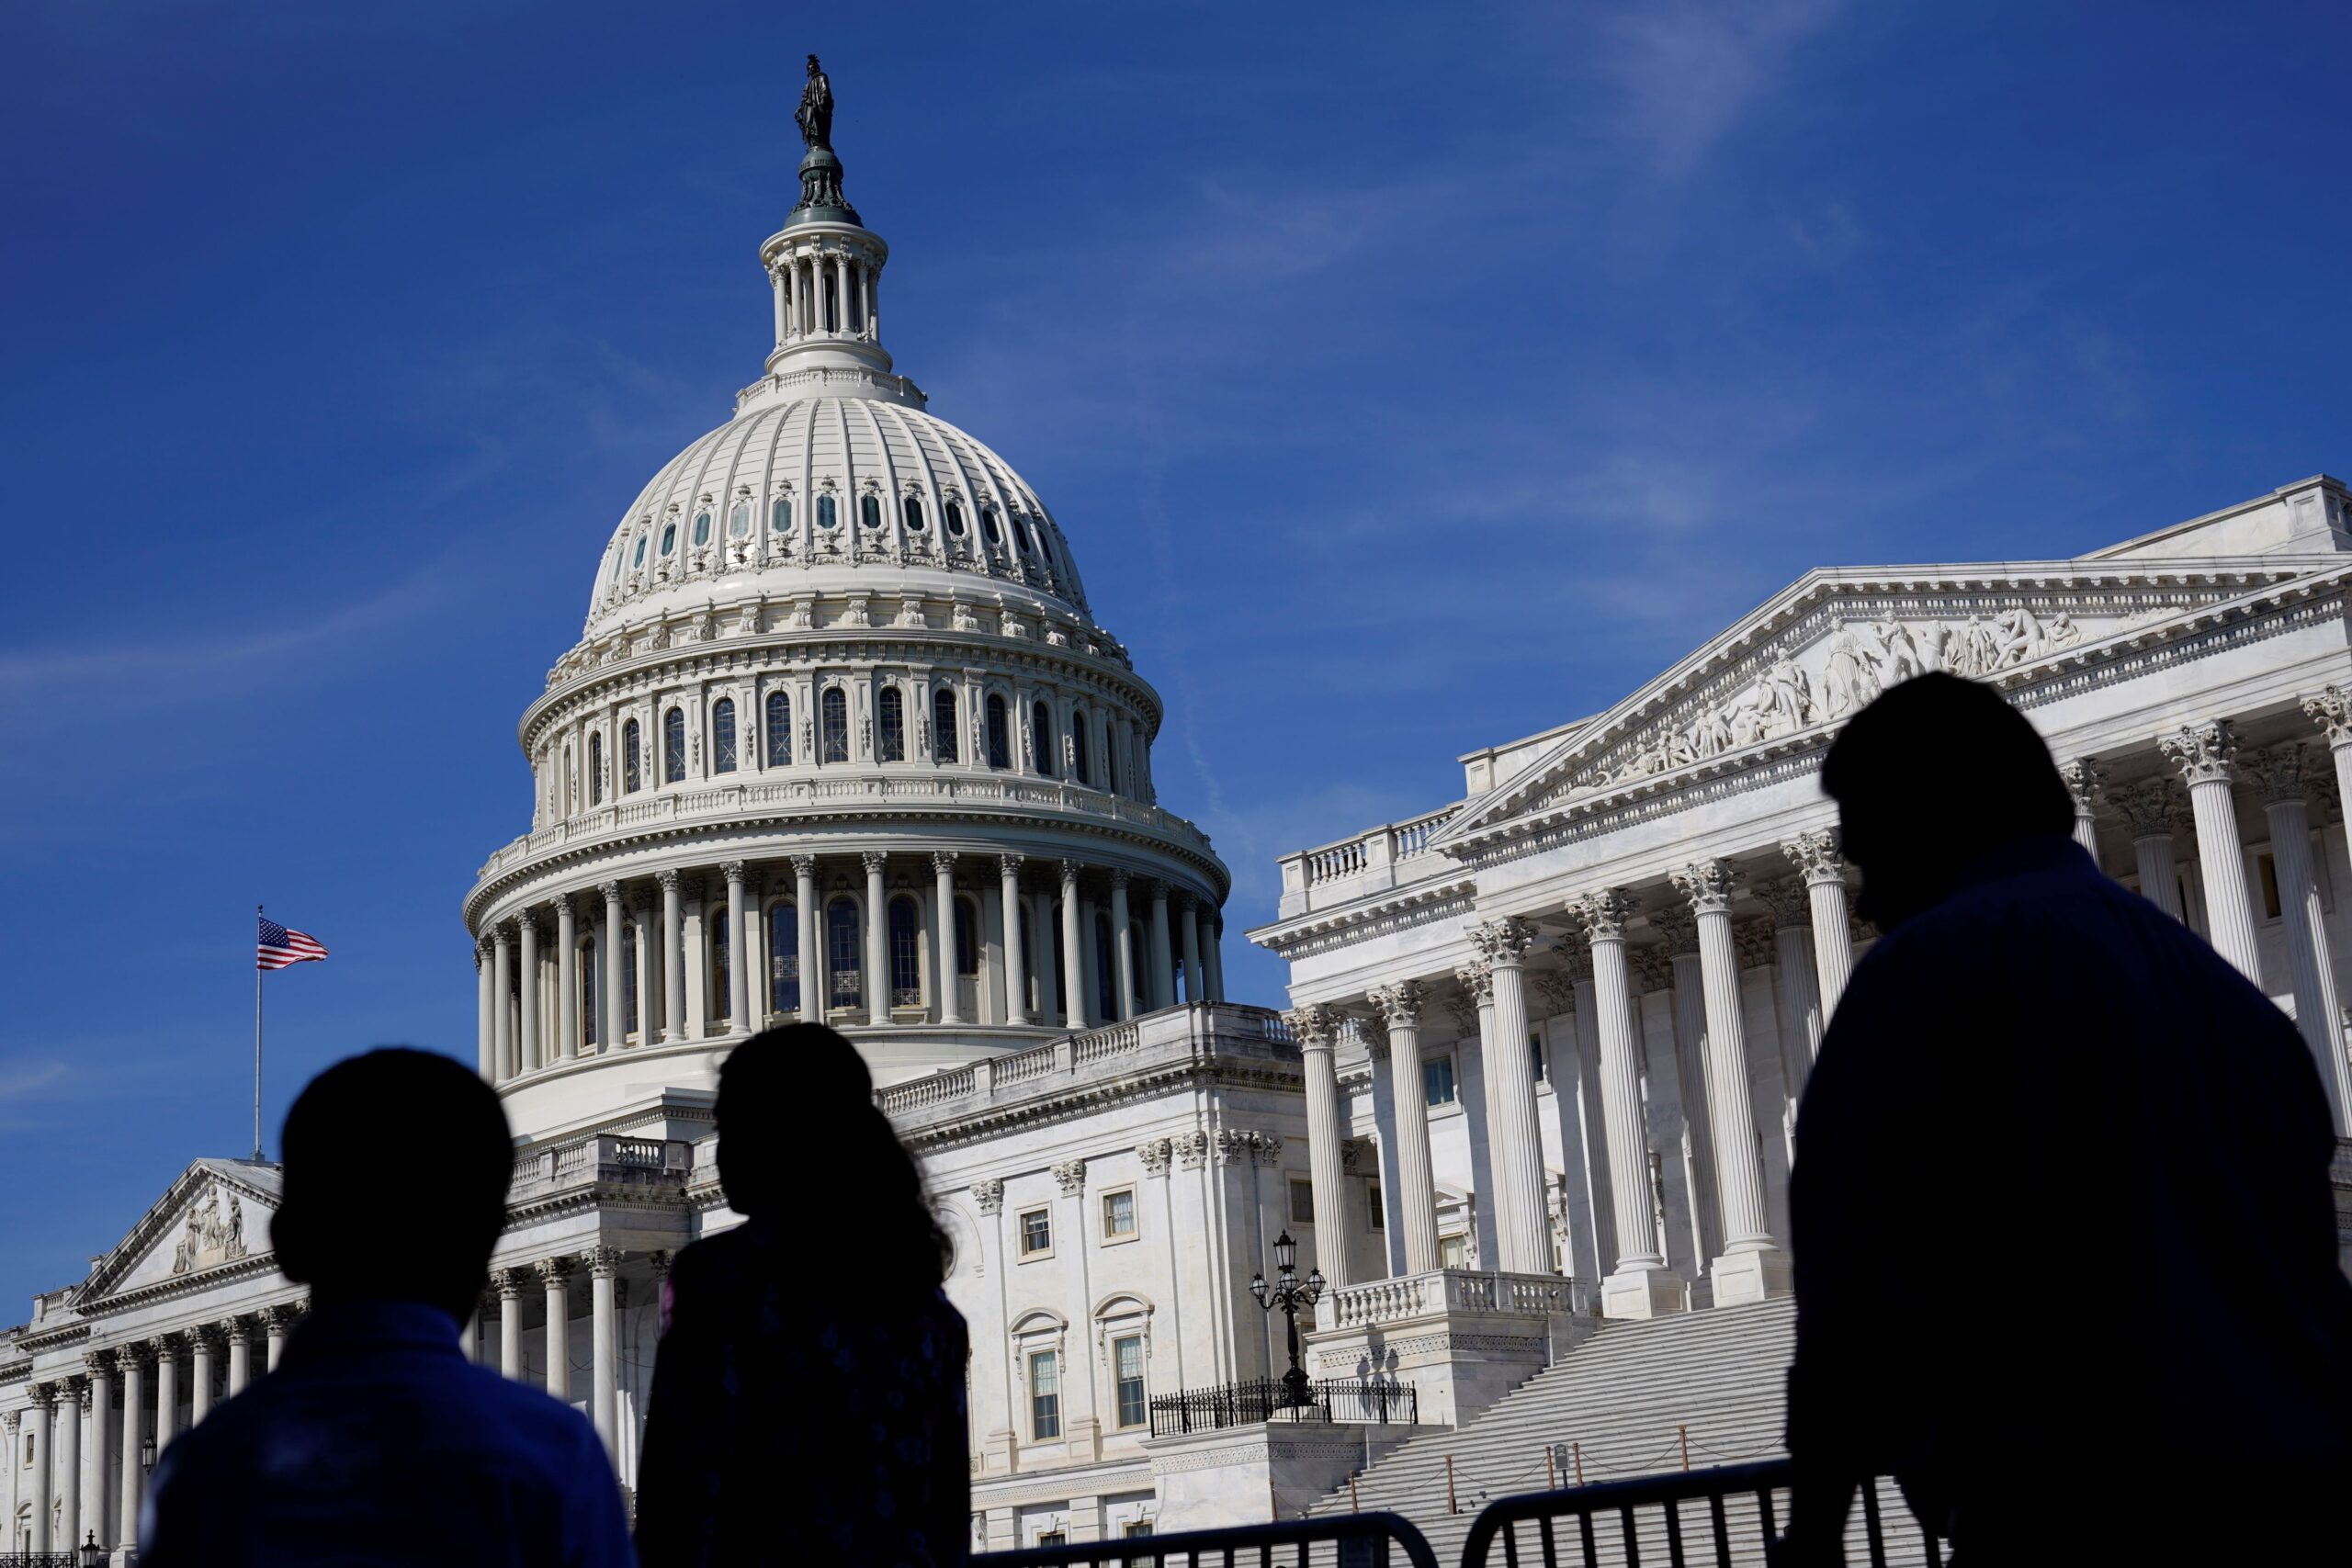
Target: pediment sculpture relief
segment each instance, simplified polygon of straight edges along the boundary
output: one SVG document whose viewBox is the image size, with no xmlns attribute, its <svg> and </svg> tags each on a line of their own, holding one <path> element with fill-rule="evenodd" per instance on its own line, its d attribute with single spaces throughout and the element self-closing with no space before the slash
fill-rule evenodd
<svg viewBox="0 0 2352 1568">
<path fill-rule="evenodd" d="M 242 1205 L 236 1193 L 229 1192 L 225 1209 L 220 1204 L 220 1190 L 209 1187 L 201 1202 L 188 1212 L 174 1251 L 171 1274 L 176 1276 L 243 1258 L 247 1255 Z"/>
</svg>

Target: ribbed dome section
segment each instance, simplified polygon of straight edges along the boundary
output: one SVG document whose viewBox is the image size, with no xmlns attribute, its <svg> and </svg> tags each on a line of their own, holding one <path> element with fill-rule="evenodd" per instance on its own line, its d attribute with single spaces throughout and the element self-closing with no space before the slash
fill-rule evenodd
<svg viewBox="0 0 2352 1568">
<path fill-rule="evenodd" d="M 761 400 L 687 447 L 658 473 L 618 523 L 598 570 L 586 623 L 589 638 L 680 602 L 699 604 L 715 596 L 826 589 L 842 576 L 885 590 L 894 572 L 918 578 L 978 575 L 1025 590 L 1023 597 L 1052 599 L 1086 617 L 1084 590 L 1065 538 L 1030 487 L 994 452 L 959 429 L 913 406 L 871 397 L 813 397 L 786 401 Z"/>
</svg>

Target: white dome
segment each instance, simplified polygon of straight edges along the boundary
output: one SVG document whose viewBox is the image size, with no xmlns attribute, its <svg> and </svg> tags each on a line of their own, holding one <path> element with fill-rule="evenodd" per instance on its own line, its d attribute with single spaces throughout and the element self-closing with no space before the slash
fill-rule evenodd
<svg viewBox="0 0 2352 1568">
<path fill-rule="evenodd" d="M 584 635 L 592 641 L 622 623 L 718 597 L 821 589 L 844 575 L 878 587 L 917 575 L 933 578 L 984 576 L 1085 615 L 1084 592 L 1066 540 L 1031 489 L 995 452 L 956 427 L 899 400 L 869 396 L 814 396 L 784 400 L 772 395 L 750 400 L 734 419 L 695 441 L 655 475 L 617 525 L 596 573 Z"/>
</svg>

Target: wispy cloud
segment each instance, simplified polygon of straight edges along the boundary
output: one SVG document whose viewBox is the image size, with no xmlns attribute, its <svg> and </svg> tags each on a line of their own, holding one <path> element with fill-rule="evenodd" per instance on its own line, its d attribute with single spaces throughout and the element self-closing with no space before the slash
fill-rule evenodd
<svg viewBox="0 0 2352 1568">
<path fill-rule="evenodd" d="M 1799 46 L 1833 18 L 1839 0 L 1644 0 L 1614 13 L 1600 31 L 1602 56 L 1622 94 L 1621 111 L 1625 132 L 1647 145 L 1660 172 L 1674 176 L 1690 172 L 1779 84 Z"/>
</svg>

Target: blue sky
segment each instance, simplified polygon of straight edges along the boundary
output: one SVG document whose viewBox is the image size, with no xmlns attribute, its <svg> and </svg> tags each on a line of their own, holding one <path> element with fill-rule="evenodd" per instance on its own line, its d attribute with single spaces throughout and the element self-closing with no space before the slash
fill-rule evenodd
<svg viewBox="0 0 2352 1568">
<path fill-rule="evenodd" d="M 1841 6 L 1826 0 L 1608 6 L 796 6 L 17 4 L 0 20 L 12 85 L 0 103 L 0 437 L 13 556 L 0 634 L 7 987 L 0 1102 L 17 1190 L 0 1240 L 0 1323 L 115 1241 L 188 1158 L 247 1147 L 252 904 L 325 938 L 335 957 L 272 978 L 268 1122 L 318 1066 L 385 1040 L 471 1052 L 473 977 L 457 906 L 477 863 L 528 818 L 514 721 L 579 626 L 600 546 L 647 475 L 725 413 L 766 347 L 769 307 L 754 253 L 793 200 L 800 55 L 826 57 L 851 197 L 893 246 L 884 323 L 901 368 L 1039 487 L 1077 547 L 1095 606 L 1169 703 L 1156 768 L 1165 802 L 1205 825 L 1236 873 L 1231 931 L 1269 918 L 1278 854 L 1456 797 L 1461 753 L 1600 706 L 1813 565 L 2065 556 L 2351 463 L 2341 8 L 2288 6 Z M 1281 966 L 1234 943 L 1227 974 L 1241 999 L 1279 1002 Z"/>
</svg>

